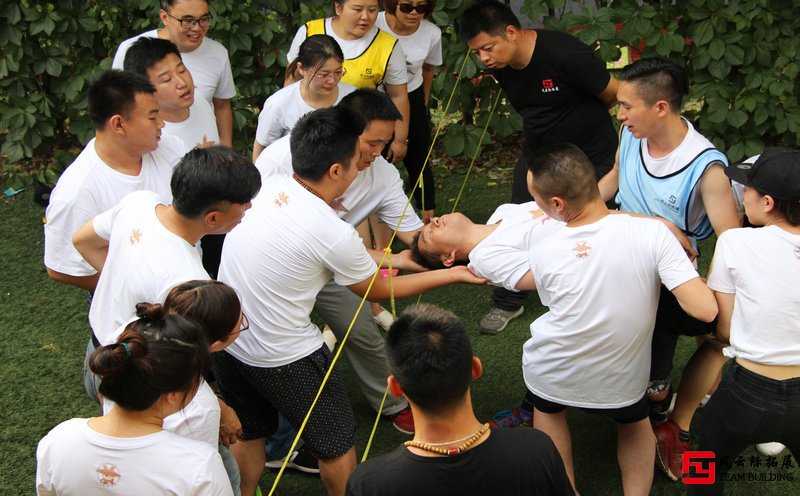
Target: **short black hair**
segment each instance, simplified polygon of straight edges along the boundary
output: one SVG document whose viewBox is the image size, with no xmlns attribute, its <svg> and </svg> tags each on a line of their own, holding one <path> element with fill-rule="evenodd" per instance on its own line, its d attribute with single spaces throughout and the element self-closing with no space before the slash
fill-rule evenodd
<svg viewBox="0 0 800 496">
<path fill-rule="evenodd" d="M 181 61 L 182 58 L 179 50 L 175 44 L 168 40 L 157 38 L 145 37 L 141 37 L 130 46 L 126 53 L 124 61 L 124 70 L 131 71 L 148 77 L 147 71 L 154 65 L 164 59 L 170 54 L 175 54 Z"/>
<path fill-rule="evenodd" d="M 194 148 L 183 157 L 173 171 L 171 179 L 171 189 L 173 197 L 173 206 L 180 215 L 191 219 L 195 219 L 214 209 L 221 207 L 224 202 L 243 204 L 249 203 L 261 188 L 261 176 L 258 170 L 249 159 L 225 146 L 213 146 L 208 148 Z"/>
<path fill-rule="evenodd" d="M 88 105 L 88 114 L 93 127 L 97 131 L 104 129 L 109 119 L 115 115 L 120 115 L 127 118 L 135 107 L 136 93 L 154 94 L 156 90 L 146 77 L 136 73 L 111 69 L 104 72 L 89 85 L 87 97 Z"/>
<path fill-rule="evenodd" d="M 498 36 L 505 36 L 505 28 L 510 25 L 521 29 L 520 21 L 508 5 L 492 0 L 482 0 L 473 4 L 463 11 L 456 21 L 456 28 L 459 40 L 463 42 L 467 42 L 482 33 Z"/>
<path fill-rule="evenodd" d="M 389 370 L 399 383 L 408 399 L 424 411 L 432 415 L 446 415 L 449 410 L 462 404 L 472 380 L 472 347 L 466 331 L 459 319 L 452 313 L 431 305 L 420 304 L 407 308 L 392 325 L 386 336 L 386 353 Z"/>
<path fill-rule="evenodd" d="M 522 158 L 528 169 L 534 176 L 537 190 L 547 197 L 559 196 L 570 202 L 584 204 L 600 194 L 597 185 L 597 180 L 593 165 L 584 152 L 574 144 L 563 142 L 540 148 L 535 152 L 531 152 L 529 147 L 523 147 Z"/>
<path fill-rule="evenodd" d="M 637 94 L 650 106 L 658 100 L 667 100 L 673 112 L 680 113 L 683 98 L 688 94 L 689 90 L 688 76 L 684 68 L 673 62 L 660 58 L 655 57 L 640 59 L 624 67 L 620 74 L 620 80 L 637 84 Z"/>
<path fill-rule="evenodd" d="M 373 89 L 360 89 L 354 91 L 342 98 L 338 105 L 348 108 L 360 116 L 365 122 L 365 126 L 376 120 L 381 121 L 391 121 L 402 120 L 402 116 L 390 98 L 386 93 Z"/>
<path fill-rule="evenodd" d="M 421 235 L 421 231 L 415 233 L 409 246 L 411 253 L 412 261 L 430 270 L 436 270 L 445 268 L 445 267 L 442 261 L 432 256 L 426 254 L 421 251 L 419 245 L 419 239 Z"/>
<path fill-rule="evenodd" d="M 300 178 L 315 182 L 319 181 L 328 171 L 333 164 L 338 163 L 347 168 L 357 149 L 358 136 L 364 131 L 364 121 L 355 113 L 347 108 L 338 106 L 316 110 L 307 114 L 297 122 L 290 135 L 290 145 L 293 170 Z"/>
</svg>

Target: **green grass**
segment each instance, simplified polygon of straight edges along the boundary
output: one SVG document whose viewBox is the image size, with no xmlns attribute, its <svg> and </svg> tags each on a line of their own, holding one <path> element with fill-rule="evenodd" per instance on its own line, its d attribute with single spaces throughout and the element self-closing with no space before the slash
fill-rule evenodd
<svg viewBox="0 0 800 496">
<path fill-rule="evenodd" d="M 0 251 L 6 260 L 0 280 L 0 384 L 0 409 L 3 419 L 0 429 L 0 495 L 21 495 L 34 493 L 36 443 L 53 427 L 68 418 L 98 415 L 98 409 L 85 395 L 81 381 L 83 356 L 89 332 L 86 320 L 88 305 L 84 291 L 50 281 L 43 268 L 42 209 L 33 203 L 31 192 L 26 192 L 0 206 Z M 529 298 L 524 315 L 514 321 L 498 337 L 478 334 L 477 323 L 490 306 L 491 289 L 486 287 L 452 286 L 427 293 L 421 299 L 452 310 L 462 318 L 472 339 L 475 352 L 483 361 L 485 374 L 473 387 L 474 407 L 479 418 L 489 418 L 498 410 L 517 405 L 524 392 L 521 370 L 521 346 L 529 336 L 528 324 L 545 311 L 534 294 Z M 616 436 L 615 426 L 610 419 L 570 410 L 569 417 L 573 434 L 577 483 L 583 495 L 622 494 L 615 452 Z M 458 207 L 476 221 L 484 222 L 496 206 L 508 200 L 510 187 L 484 172 L 472 176 Z M 357 447 L 359 459 L 364 450 L 375 415 L 368 406 L 353 382 L 347 363 L 343 360 L 340 365 L 347 381 L 358 426 Z M 727 484 L 729 494 L 789 495 L 798 493 L 794 482 L 732 482 Z M 287 471 L 280 482 L 276 494 L 289 495 L 322 494 L 324 490 L 318 478 Z M 440 213 L 448 212 L 466 171 L 458 167 L 450 169 L 440 166 L 437 170 L 438 181 L 446 186 L 437 195 Z M 382 420 L 369 456 L 376 456 L 390 451 L 407 438 Z M 656 472 L 652 491 L 654 495 L 685 494 L 684 487 Z M 676 359 L 676 378 L 694 348 L 693 340 L 683 338 Z M 266 472 L 262 484 L 265 496 L 273 483 L 274 472 Z M 706 263 L 714 247 L 707 242 L 704 250 Z M 397 302 L 399 309 L 414 301 Z M 800 473 L 796 470 L 791 473 L 800 479 Z M 751 447 L 745 455 L 755 454 Z"/>
</svg>

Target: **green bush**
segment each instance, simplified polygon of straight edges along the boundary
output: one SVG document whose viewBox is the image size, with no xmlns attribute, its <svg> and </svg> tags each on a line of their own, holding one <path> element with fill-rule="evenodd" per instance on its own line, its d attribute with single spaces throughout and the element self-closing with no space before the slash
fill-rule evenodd
<svg viewBox="0 0 800 496">
<path fill-rule="evenodd" d="M 769 143 L 796 146 L 800 138 L 800 87 L 797 83 L 800 22 L 795 14 L 800 8 L 800 0 L 690 0 L 681 2 L 622 0 L 587 2 L 579 14 L 566 9 L 564 0 L 524 0 L 521 13 L 553 29 L 568 30 L 583 41 L 596 47 L 600 58 L 617 60 L 622 46 L 641 48 L 643 56 L 665 56 L 685 66 L 692 81 L 690 119 L 734 160 L 757 153 Z M 156 0 L 53 1 L 46 3 L 23 0 L 0 6 L 0 156 L 5 184 L 20 187 L 33 177 L 50 184 L 92 134 L 86 112 L 85 93 L 89 82 L 108 66 L 119 41 L 158 25 Z M 265 98 L 282 85 L 285 54 L 300 23 L 329 13 L 328 1 L 304 2 L 297 0 L 244 1 L 211 0 L 211 9 L 216 21 L 209 34 L 229 48 L 238 95 L 234 101 L 235 147 L 244 152 L 251 146 L 258 113 Z M 469 0 L 440 0 L 431 20 L 443 27 L 444 66 L 434 83 L 433 104 L 441 113 L 453 88 L 457 86 L 449 112 L 453 115 L 440 142 L 449 156 L 473 156 L 499 88 L 490 78 L 482 78 L 481 67 L 456 38 L 451 24 Z M 521 119 L 502 98 L 489 125 L 488 137 L 505 136 L 521 130 Z"/>
</svg>

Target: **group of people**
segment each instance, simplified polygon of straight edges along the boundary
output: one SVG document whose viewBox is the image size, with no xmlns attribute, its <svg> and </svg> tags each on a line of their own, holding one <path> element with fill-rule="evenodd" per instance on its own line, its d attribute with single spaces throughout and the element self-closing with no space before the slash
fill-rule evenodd
<svg viewBox="0 0 800 496">
<path fill-rule="evenodd" d="M 42 495 L 98 492 L 256 495 L 264 468 L 283 465 L 319 474 L 329 494 L 449 493 L 574 494 L 577 490 L 566 406 L 612 417 L 618 426 L 618 457 L 625 494 L 649 494 L 656 461 L 672 479 L 681 478 L 691 419 L 706 394 L 713 393 L 704 411 L 699 448 L 732 458 L 750 444 L 777 441 L 800 454 L 800 353 L 797 322 L 800 296 L 791 284 L 800 274 L 800 151 L 773 147 L 742 164 L 733 165 L 680 114 L 689 83 L 680 66 L 662 59 L 641 59 L 612 77 L 590 48 L 565 33 L 525 29 L 507 5 L 482 0 L 466 8 L 457 21 L 458 35 L 493 74 L 523 119 L 525 142 L 515 169 L 511 204 L 501 206 L 486 224 L 475 224 L 462 214 L 435 216 L 433 175 L 422 166 L 431 139 L 427 109 L 435 66 L 441 64 L 441 31 L 427 20 L 434 8 L 433 0 L 385 0 L 380 14 L 377 0 L 334 0 L 335 16 L 301 25 L 289 51 L 285 86 L 265 100 L 251 160 L 230 149 L 233 134 L 230 100 L 235 94 L 226 50 L 205 35 L 213 22 L 206 0 L 161 0 L 162 27 L 122 42 L 109 70 L 90 86 L 87 105 L 95 136 L 58 181 L 45 216 L 45 265 L 51 278 L 89 291 L 91 336 L 86 349 L 84 381 L 88 395 L 103 406 L 103 417 L 67 420 L 40 441 L 36 490 Z M 480 323 L 480 332 L 496 335 L 521 314 L 527 293 L 535 289 L 548 312 L 534 321 L 520 361 L 526 389 L 522 404 L 483 424 L 474 415 L 469 387 L 483 369 L 458 318 L 445 310 L 418 304 L 388 323 L 378 301 L 416 295 L 451 283 L 495 284 L 493 307 Z M 414 439 L 389 454 L 356 466 L 356 426 L 342 378 L 331 366 L 337 340 L 369 405 Z M 670 413 L 672 359 L 680 334 L 700 336 Z M 720 237 L 707 283 L 697 272 L 698 241 L 715 233 Z M 387 255 L 381 231 L 392 232 L 411 249 Z M 717 485 L 692 487 L 696 493 L 720 494 L 727 466 L 717 462 Z M 421 176 L 417 206 L 423 216 L 405 208 L 407 194 Z M 327 341 L 311 318 L 314 311 L 335 336 Z M 617 104 L 622 130 L 615 133 L 609 110 Z M 729 356 L 736 359 L 718 388 L 715 383 Z M 410 174 L 406 185 L 393 164 L 402 160 Z M 380 276 L 390 266 L 413 274 Z M 299 430 L 303 446 L 288 452 Z M 740 229 L 743 217 L 761 228 Z M 359 312 L 363 298 L 378 305 Z"/>
</svg>

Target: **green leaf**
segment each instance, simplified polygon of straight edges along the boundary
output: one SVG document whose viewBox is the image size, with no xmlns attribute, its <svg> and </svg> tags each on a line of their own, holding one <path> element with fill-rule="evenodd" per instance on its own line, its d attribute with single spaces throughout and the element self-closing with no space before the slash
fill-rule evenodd
<svg viewBox="0 0 800 496">
<path fill-rule="evenodd" d="M 446 127 L 447 131 L 441 139 L 443 145 L 448 156 L 453 156 L 460 155 L 464 150 L 465 142 L 465 138 L 462 127 L 457 124 L 451 124 Z"/>
<path fill-rule="evenodd" d="M 719 80 L 725 79 L 730 72 L 730 64 L 723 60 L 711 60 L 708 66 L 708 69 L 712 76 Z"/>
<path fill-rule="evenodd" d="M 726 48 L 724 42 L 718 38 L 714 38 L 709 45 L 708 50 L 712 58 L 718 60 L 722 58 L 726 52 Z"/>
<path fill-rule="evenodd" d="M 729 112 L 727 116 L 727 120 L 730 125 L 735 128 L 739 128 L 743 126 L 747 121 L 747 115 L 743 110 L 734 109 Z"/>
<path fill-rule="evenodd" d="M 690 37 L 695 45 L 701 46 L 707 44 L 712 40 L 714 33 L 712 25 L 707 19 L 694 25 L 690 30 Z"/>
<path fill-rule="evenodd" d="M 734 65 L 741 65 L 744 60 L 744 51 L 741 47 L 737 45 L 729 44 L 725 53 L 725 59 L 729 64 Z"/>
<path fill-rule="evenodd" d="M 50 75 L 54 77 L 60 76 L 62 70 L 62 66 L 56 59 L 52 58 L 48 58 L 46 62 L 45 71 Z"/>
</svg>

